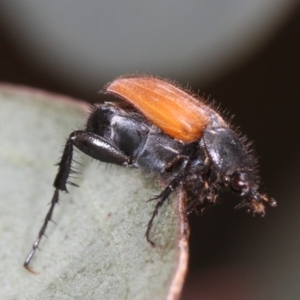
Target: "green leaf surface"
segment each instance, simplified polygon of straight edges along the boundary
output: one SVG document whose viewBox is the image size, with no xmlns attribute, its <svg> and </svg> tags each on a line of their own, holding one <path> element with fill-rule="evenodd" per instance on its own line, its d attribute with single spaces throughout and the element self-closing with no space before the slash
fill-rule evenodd
<svg viewBox="0 0 300 300">
<path fill-rule="evenodd" d="M 23 263 L 36 237 L 49 206 L 54 191 L 52 185 L 57 169 L 54 165 L 59 159 L 66 139 L 71 131 L 83 128 L 87 117 L 87 105 L 68 98 L 26 88 L 1 85 L 0 90 L 0 201 L 0 278 L 1 284 L 0 299 L 140 299 L 178 299 L 186 272 L 188 226 L 183 212 L 185 200 L 184 194 L 180 192 L 166 203 L 160 211 L 151 234 L 158 247 L 154 248 L 147 242 L 144 236 L 147 224 L 156 203 L 145 201 L 161 191 L 162 186 L 141 171 L 104 164 L 93 160 L 78 151 L 74 158 L 82 163 L 74 165 L 81 173 L 75 181 L 81 188 L 69 187 L 69 194 L 61 193 L 60 204 L 55 208 L 54 219 L 56 226 L 51 222 L 46 233 L 48 238 L 44 237 L 31 265 L 38 274 L 32 274 L 23 268 Z"/>
</svg>

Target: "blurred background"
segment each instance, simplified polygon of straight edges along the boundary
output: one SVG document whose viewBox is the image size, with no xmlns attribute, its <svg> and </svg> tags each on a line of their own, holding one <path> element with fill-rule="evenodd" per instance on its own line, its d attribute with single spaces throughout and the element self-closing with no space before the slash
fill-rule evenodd
<svg viewBox="0 0 300 300">
<path fill-rule="evenodd" d="M 76 0 L 46 1 L 2 1 L 0 7 L 0 81 L 30 86 L 75 97 L 89 102 L 104 101 L 103 96 L 97 93 L 105 84 L 119 75 L 148 73 L 170 78 L 208 98 L 214 99 L 235 116 L 234 123 L 253 141 L 259 157 L 263 189 L 278 200 L 278 208 L 268 209 L 266 218 L 253 217 L 241 211 L 231 209 L 239 200 L 233 195 L 221 195 L 222 203 L 200 217 L 191 216 L 190 265 L 182 299 L 300 299 L 300 219 L 300 169 L 300 132 L 299 102 L 300 98 L 300 5 L 299 1 L 285 0 L 222 1 L 212 0 L 162 1 L 128 0 L 120 2 L 101 0 L 80 1 Z"/>
</svg>

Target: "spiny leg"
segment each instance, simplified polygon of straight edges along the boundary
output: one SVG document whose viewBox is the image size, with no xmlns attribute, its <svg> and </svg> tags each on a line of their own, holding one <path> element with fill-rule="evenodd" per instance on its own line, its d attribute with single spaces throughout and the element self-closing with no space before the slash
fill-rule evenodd
<svg viewBox="0 0 300 300">
<path fill-rule="evenodd" d="M 206 183 L 201 176 L 197 176 L 197 177 L 192 179 L 193 183 L 192 184 L 192 189 L 190 193 L 190 195 L 188 195 L 188 201 L 189 201 L 188 205 L 186 209 L 187 214 L 188 214 L 192 213 L 199 204 L 203 202 L 207 193 L 206 191 L 205 193 L 205 187 Z"/>
<path fill-rule="evenodd" d="M 42 236 L 44 235 L 49 222 L 52 218 L 53 213 L 55 206 L 59 200 L 59 191 L 67 191 L 66 185 L 68 182 L 68 178 L 71 171 L 71 167 L 73 155 L 73 146 L 72 141 L 69 137 L 65 146 L 61 160 L 58 164 L 59 168 L 58 172 L 54 181 L 55 191 L 51 202 L 50 207 L 47 213 L 42 226 L 38 234 L 37 238 L 33 244 L 31 250 L 27 256 L 24 262 L 24 267 L 31 272 L 35 273 L 29 266 L 30 263 L 35 253 L 36 249 L 38 249 Z"/>
<path fill-rule="evenodd" d="M 146 239 L 154 248 L 156 245 L 150 238 L 150 232 L 153 225 L 154 218 L 155 218 L 158 213 L 159 210 L 162 206 L 165 201 L 170 195 L 178 186 L 184 178 L 185 176 L 184 172 L 173 179 L 167 187 L 158 195 L 150 199 L 149 200 L 149 201 L 154 200 L 158 200 L 158 201 L 152 214 L 151 218 L 148 223 L 146 233 L 145 232 Z"/>
<path fill-rule="evenodd" d="M 106 139 L 91 132 L 83 131 L 76 131 L 71 133 L 66 143 L 61 160 L 58 165 L 59 169 L 54 182 L 55 191 L 49 209 L 37 238 L 33 244 L 31 249 L 24 262 L 24 267 L 31 272 L 35 273 L 29 266 L 30 263 L 41 241 L 42 236 L 44 235 L 49 222 L 52 218 L 54 209 L 59 200 L 59 192 L 62 191 L 68 192 L 66 186 L 67 182 L 69 184 L 76 185 L 68 180 L 70 173 L 75 173 L 71 168 L 73 157 L 73 147 L 75 146 L 84 153 L 100 161 L 120 165 L 126 165 L 130 164 L 131 159 L 119 150 L 118 148 L 111 144 Z"/>
<path fill-rule="evenodd" d="M 196 207 L 200 204 L 204 203 L 207 196 L 208 196 L 210 188 L 209 181 L 210 174 L 208 166 L 200 157 L 196 156 L 193 160 L 190 161 L 189 175 L 186 179 L 184 185 L 185 190 L 186 188 L 188 199 L 188 205 L 186 209 L 186 213 L 189 214 L 196 210 Z"/>
<path fill-rule="evenodd" d="M 33 273 L 36 273 L 29 267 L 30 261 L 31 261 L 33 257 L 35 252 L 39 245 L 42 237 L 45 233 L 47 226 L 49 222 L 52 218 L 52 216 L 54 209 L 55 205 L 58 203 L 59 199 L 59 190 L 57 189 L 56 188 L 50 205 L 50 208 L 44 220 L 44 222 L 38 234 L 38 236 L 33 245 L 31 250 L 27 256 L 24 262 L 24 267 L 29 271 Z"/>
</svg>

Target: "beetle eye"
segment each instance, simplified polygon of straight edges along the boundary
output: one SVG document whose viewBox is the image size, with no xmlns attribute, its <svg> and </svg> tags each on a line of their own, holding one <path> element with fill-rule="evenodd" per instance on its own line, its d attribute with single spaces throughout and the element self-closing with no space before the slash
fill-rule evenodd
<svg viewBox="0 0 300 300">
<path fill-rule="evenodd" d="M 245 192 L 248 190 L 249 186 L 249 181 L 247 177 L 248 177 L 246 173 L 245 172 L 241 173 L 237 172 L 238 173 L 234 173 L 231 178 L 231 185 L 234 190 Z"/>
</svg>

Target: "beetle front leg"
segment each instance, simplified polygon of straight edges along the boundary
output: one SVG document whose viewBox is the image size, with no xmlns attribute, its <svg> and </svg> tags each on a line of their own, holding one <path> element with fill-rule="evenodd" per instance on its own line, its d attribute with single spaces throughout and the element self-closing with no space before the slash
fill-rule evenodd
<svg viewBox="0 0 300 300">
<path fill-rule="evenodd" d="M 67 141 L 60 161 L 58 165 L 59 169 L 54 182 L 55 191 L 48 211 L 43 224 L 33 245 L 31 250 L 26 258 L 24 262 L 24 267 L 28 270 L 34 273 L 29 265 L 40 243 L 42 236 L 44 235 L 49 222 L 52 218 L 54 209 L 59 200 L 59 191 L 63 191 L 67 192 L 66 183 L 73 184 L 68 181 L 69 176 L 72 171 L 71 167 L 73 158 L 73 148 L 74 146 L 89 156 L 100 161 L 120 165 L 127 165 L 131 163 L 131 158 L 127 156 L 123 153 L 106 139 L 91 132 L 81 131 L 74 131 L 69 137 Z"/>
<path fill-rule="evenodd" d="M 174 160 L 174 163 L 178 162 L 180 158 L 181 160 L 181 167 L 177 171 L 177 175 L 174 177 L 160 194 L 148 200 L 148 201 L 157 200 L 157 202 L 151 217 L 148 223 L 146 232 L 145 233 L 146 239 L 154 248 L 156 244 L 151 240 L 150 236 L 150 232 L 153 225 L 153 222 L 160 209 L 166 200 L 176 189 L 184 179 L 187 175 L 186 169 L 187 171 L 189 167 L 188 157 L 181 156 L 177 158 L 179 159 Z"/>
</svg>

